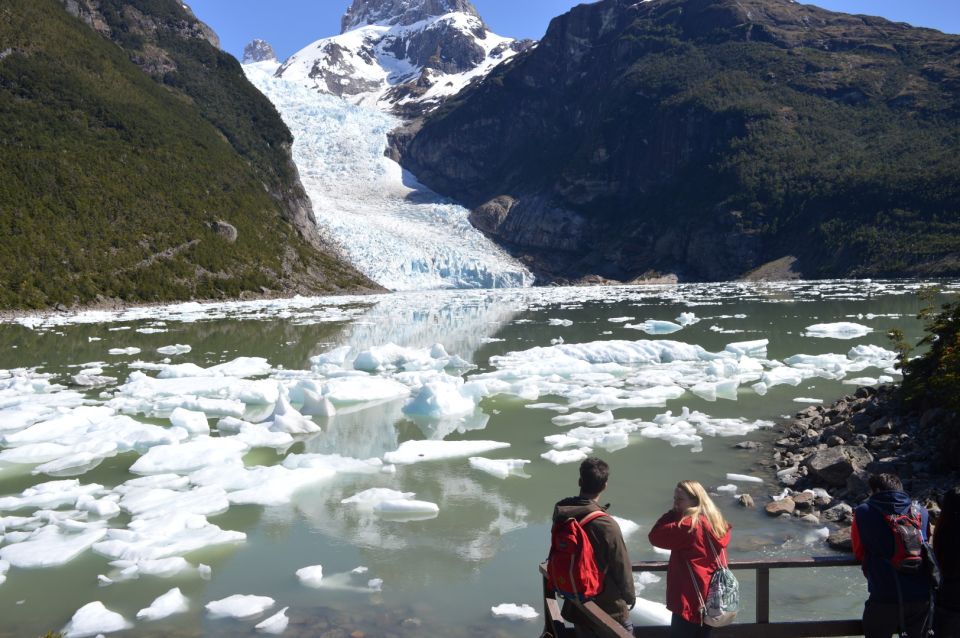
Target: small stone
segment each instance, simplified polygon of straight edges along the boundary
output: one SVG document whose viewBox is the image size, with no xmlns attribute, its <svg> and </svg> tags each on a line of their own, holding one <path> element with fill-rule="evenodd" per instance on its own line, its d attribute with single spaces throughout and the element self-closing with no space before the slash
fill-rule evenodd
<svg viewBox="0 0 960 638">
<path fill-rule="evenodd" d="M 821 516 L 825 521 L 836 522 L 841 522 L 851 520 L 853 511 L 852 507 L 845 503 L 840 503 L 821 512 Z"/>
<path fill-rule="evenodd" d="M 359 630 L 354 630 L 350 635 L 351 638 L 365 638 L 366 634 L 364 632 Z"/>
<path fill-rule="evenodd" d="M 875 420 L 870 424 L 869 428 L 870 434 L 875 436 L 877 435 L 888 434 L 893 431 L 894 421 L 889 417 L 885 416 Z"/>
<path fill-rule="evenodd" d="M 829 546 L 834 549 L 842 551 L 852 551 L 851 527 L 845 527 L 831 534 L 827 540 Z"/>
<path fill-rule="evenodd" d="M 814 513 L 810 513 L 804 515 L 800 517 L 800 521 L 805 523 L 812 524 L 819 524 L 820 520 L 818 516 Z"/>
<path fill-rule="evenodd" d="M 751 495 L 747 494 L 740 494 L 737 498 L 738 502 L 742 507 L 749 508 L 753 508 L 755 505 L 754 500 Z"/>
<path fill-rule="evenodd" d="M 815 497 L 813 493 L 809 492 L 802 492 L 794 495 L 792 498 L 797 509 L 806 511 L 812 509 Z"/>
<path fill-rule="evenodd" d="M 796 505 L 791 497 L 785 497 L 785 498 L 769 503 L 765 506 L 766 513 L 771 516 L 778 516 L 782 514 L 790 515 L 794 512 Z"/>
<path fill-rule="evenodd" d="M 826 443 L 829 447 L 843 446 L 846 442 L 841 436 L 834 435 L 827 438 Z"/>
</svg>

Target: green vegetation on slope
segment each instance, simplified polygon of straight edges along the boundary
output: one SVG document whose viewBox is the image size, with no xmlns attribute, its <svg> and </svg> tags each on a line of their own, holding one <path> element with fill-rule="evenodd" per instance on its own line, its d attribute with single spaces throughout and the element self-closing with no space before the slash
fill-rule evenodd
<svg viewBox="0 0 960 638">
<path fill-rule="evenodd" d="M 0 10 L 0 136 L 0 307 L 33 307 L 90 302 L 100 297 L 139 301 L 234 297 L 246 292 L 289 291 L 327 291 L 364 286 L 370 283 L 335 257 L 323 255 L 299 237 L 264 183 L 263 174 L 237 153 L 224 134 L 227 124 L 218 131 L 183 94 L 157 83 L 129 61 L 126 52 L 65 12 L 56 0 L 8 0 Z M 216 222 L 224 221 L 238 229 L 235 243 L 216 231 Z M 214 95 L 206 109 L 217 109 L 216 83 L 196 93 Z M 283 141 L 283 131 L 268 130 L 262 135 Z"/>
<path fill-rule="evenodd" d="M 900 389 L 900 397 L 906 410 L 923 414 L 935 436 L 939 439 L 935 447 L 940 451 L 940 462 L 946 467 L 960 469 L 960 301 L 945 304 L 937 311 L 933 306 L 923 309 L 919 316 L 925 323 L 925 333 L 916 346 L 924 349 L 923 354 L 910 358 L 914 348 L 903 341 L 903 334 L 897 330 L 891 333 L 901 357 L 899 366 L 904 376 Z"/>
</svg>

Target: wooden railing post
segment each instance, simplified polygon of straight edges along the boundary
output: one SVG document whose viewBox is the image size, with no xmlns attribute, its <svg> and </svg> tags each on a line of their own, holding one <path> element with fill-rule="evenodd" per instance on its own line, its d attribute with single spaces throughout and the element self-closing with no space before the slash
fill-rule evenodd
<svg viewBox="0 0 960 638">
<path fill-rule="evenodd" d="M 756 623 L 761 624 L 769 624 L 770 620 L 770 570 L 766 567 L 761 567 L 756 570 Z"/>
<path fill-rule="evenodd" d="M 809 620 L 785 622 L 770 622 L 770 569 L 833 567 L 852 567 L 860 564 L 853 557 L 833 556 L 773 559 L 769 560 L 746 560 L 730 562 L 730 569 L 744 571 L 751 570 L 756 573 L 756 621 L 752 623 L 738 622 L 716 630 L 719 638 L 822 638 L 864 635 L 861 619 L 831 620 Z M 600 635 L 610 638 L 629 638 L 629 634 L 615 621 L 592 602 L 580 605 L 581 610 L 595 623 Z M 632 638 L 667 638 L 670 633 L 670 626 L 636 626 Z M 667 561 L 633 563 L 632 568 L 634 572 L 642 571 L 665 572 L 668 568 Z M 553 615 L 558 619 L 556 632 L 550 635 L 562 638 L 571 633 L 564 628 L 557 610 Z M 557 600 L 551 594 L 546 606 L 558 610 Z M 541 571 L 545 576 L 545 568 L 542 564 Z"/>
</svg>

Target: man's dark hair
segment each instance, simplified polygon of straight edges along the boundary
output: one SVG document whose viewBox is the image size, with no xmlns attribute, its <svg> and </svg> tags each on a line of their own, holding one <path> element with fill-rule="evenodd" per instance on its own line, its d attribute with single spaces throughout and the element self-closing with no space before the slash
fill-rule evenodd
<svg viewBox="0 0 960 638">
<path fill-rule="evenodd" d="M 872 492 L 891 491 L 903 491 L 903 486 L 901 481 L 896 475 L 887 473 L 870 475 L 868 483 L 869 487 Z"/>
<path fill-rule="evenodd" d="M 609 467 L 607 463 L 599 458 L 595 457 L 590 457 L 582 462 L 579 469 L 580 475 L 580 487 L 582 492 L 588 494 L 599 494 L 605 487 L 609 477 Z"/>
</svg>

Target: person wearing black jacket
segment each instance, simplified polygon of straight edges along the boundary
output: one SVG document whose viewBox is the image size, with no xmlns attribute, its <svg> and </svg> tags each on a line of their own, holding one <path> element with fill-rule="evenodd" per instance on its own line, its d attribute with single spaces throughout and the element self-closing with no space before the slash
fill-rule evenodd
<svg viewBox="0 0 960 638">
<path fill-rule="evenodd" d="M 931 587 L 927 576 L 922 573 L 905 573 L 894 569 L 892 562 L 896 547 L 894 534 L 884 517 L 916 511 L 921 517 L 920 531 L 925 541 L 929 538 L 929 520 L 927 510 L 910 499 L 898 477 L 891 474 L 877 474 L 869 478 L 871 494 L 868 500 L 856 508 L 851 533 L 854 552 L 867 579 L 869 594 L 863 613 L 864 638 L 891 638 L 895 633 L 912 638 L 925 638 L 931 603 Z"/>
<path fill-rule="evenodd" d="M 933 547 L 941 572 L 942 582 L 938 592 L 934 619 L 934 629 L 936 638 L 960 638 L 960 485 L 947 491 L 943 498 L 940 517 L 934 533 Z"/>
<path fill-rule="evenodd" d="M 629 613 L 635 603 L 635 590 L 632 572 L 632 565 L 618 523 L 610 516 L 600 516 L 587 523 L 584 529 L 593 549 L 597 566 L 604 575 L 603 588 L 593 601 L 626 629 L 633 632 Z M 591 512 L 608 509 L 609 505 L 600 507 L 597 499 L 606 488 L 609 475 L 609 465 L 599 458 L 591 457 L 582 462 L 580 469 L 580 495 L 560 500 L 554 507 L 553 522 L 561 522 L 571 517 L 581 520 Z M 574 624 L 577 638 L 586 638 L 600 634 L 594 633 L 593 626 L 573 603 L 568 600 L 564 602 L 561 615 Z"/>
</svg>

